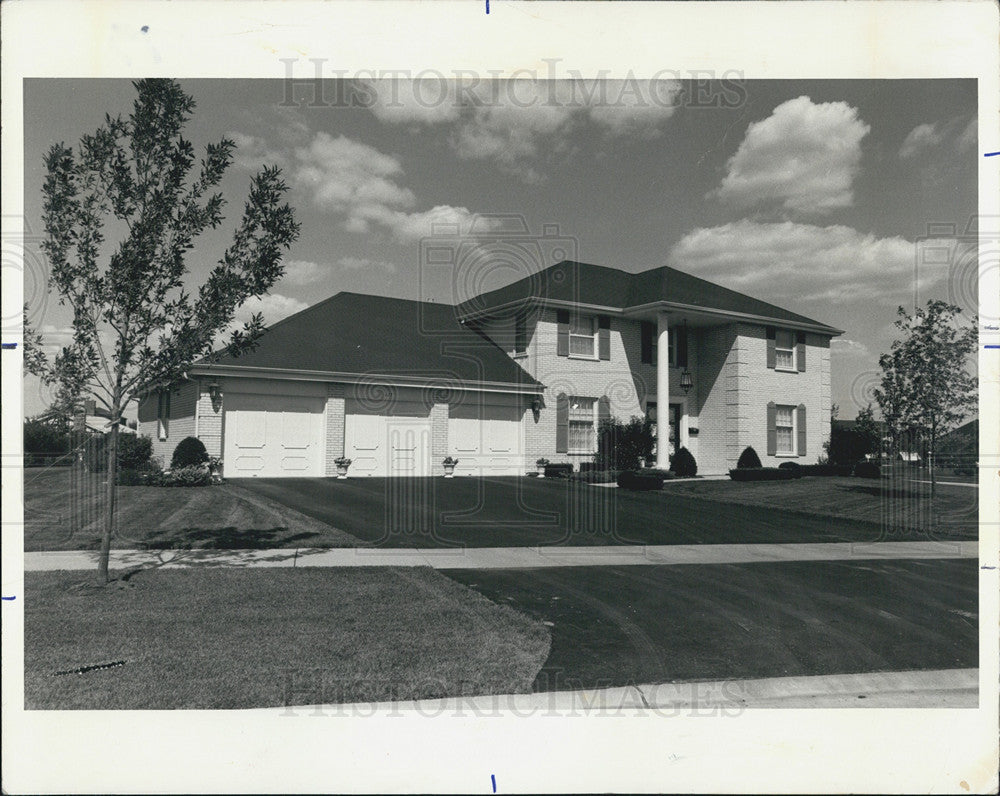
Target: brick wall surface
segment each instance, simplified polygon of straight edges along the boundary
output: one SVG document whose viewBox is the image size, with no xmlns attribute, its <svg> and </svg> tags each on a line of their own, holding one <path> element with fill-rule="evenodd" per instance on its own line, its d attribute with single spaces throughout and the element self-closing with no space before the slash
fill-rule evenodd
<svg viewBox="0 0 1000 796">
<path fill-rule="evenodd" d="M 138 409 L 138 434 L 149 436 L 153 442 L 153 455 L 164 467 L 168 467 L 174 450 L 179 442 L 186 437 L 196 435 L 196 424 L 195 417 L 200 391 L 199 383 L 195 381 L 180 382 L 171 392 L 167 439 L 159 440 L 157 415 L 158 399 L 155 393 L 140 402 Z"/>
<path fill-rule="evenodd" d="M 327 398 L 325 410 L 326 445 L 325 452 L 325 475 L 330 476 L 336 475 L 336 469 L 335 460 L 344 455 L 345 445 L 345 404 L 346 386 L 341 384 L 327 384 Z"/>
<path fill-rule="evenodd" d="M 449 405 L 445 403 L 433 403 L 430 413 L 431 427 L 431 445 L 432 467 L 438 465 L 448 454 L 448 431 Z"/>
</svg>

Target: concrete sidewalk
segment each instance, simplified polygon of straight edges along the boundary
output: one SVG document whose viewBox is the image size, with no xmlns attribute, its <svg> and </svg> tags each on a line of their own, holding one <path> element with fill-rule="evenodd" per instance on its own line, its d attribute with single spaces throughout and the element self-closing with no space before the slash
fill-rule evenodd
<svg viewBox="0 0 1000 796">
<path fill-rule="evenodd" d="M 252 709 L 252 712 L 293 716 L 326 715 L 335 716 L 372 715 L 376 713 L 401 715 L 485 717 L 489 716 L 578 715 L 596 711 L 626 715 L 649 711 L 662 715 L 735 716 L 746 709 L 779 708 L 978 708 L 979 669 L 949 669 L 944 670 L 871 673 L 639 685 L 599 689 L 372 703 L 291 706 L 283 708 Z"/>
<path fill-rule="evenodd" d="M 110 564 L 113 569 L 144 567 L 182 568 L 187 567 L 360 567 L 381 566 L 414 567 L 426 566 L 436 569 L 513 569 L 581 566 L 606 566 L 768 563 L 794 561 L 844 561 L 868 559 L 913 559 L 978 558 L 978 541 L 918 542 L 679 545 L 441 549 L 315 548 L 254 550 L 112 550 Z M 86 570 L 97 566 L 97 551 L 47 551 L 24 553 L 24 571 Z"/>
</svg>

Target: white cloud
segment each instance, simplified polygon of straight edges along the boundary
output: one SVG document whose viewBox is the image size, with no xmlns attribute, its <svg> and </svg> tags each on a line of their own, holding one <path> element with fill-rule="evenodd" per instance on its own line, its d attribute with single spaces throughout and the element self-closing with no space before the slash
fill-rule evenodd
<svg viewBox="0 0 1000 796">
<path fill-rule="evenodd" d="M 869 348 L 863 343 L 843 337 L 835 337 L 830 340 L 831 347 L 835 349 L 838 356 L 844 356 L 862 358 L 867 358 L 871 356 Z"/>
<path fill-rule="evenodd" d="M 285 263 L 285 270 L 283 281 L 289 284 L 298 286 L 311 284 L 320 281 L 332 271 L 331 265 L 309 261 L 297 260 L 292 260 Z"/>
<path fill-rule="evenodd" d="M 974 116 L 965 126 L 962 132 L 957 139 L 956 144 L 960 151 L 966 151 L 975 147 L 978 137 L 978 127 L 977 120 Z"/>
<path fill-rule="evenodd" d="M 395 273 L 397 269 L 394 263 L 382 260 L 373 260 L 368 258 L 344 257 L 338 261 L 338 265 L 343 268 L 349 270 L 382 270 L 391 273 Z"/>
<path fill-rule="evenodd" d="M 912 158 L 925 150 L 936 146 L 944 140 L 944 134 L 937 124 L 921 124 L 911 130 L 904 140 L 899 152 L 899 157 L 903 159 Z"/>
<path fill-rule="evenodd" d="M 269 326 L 308 307 L 307 303 L 294 298 L 275 293 L 270 293 L 258 298 L 251 298 L 245 302 L 236 310 L 231 328 L 239 327 L 248 322 L 254 313 L 262 313 L 265 326 Z"/>
<path fill-rule="evenodd" d="M 801 96 L 778 105 L 768 118 L 749 125 L 743 141 L 727 164 L 727 172 L 716 194 L 723 200 L 741 207 L 778 206 L 791 213 L 821 215 L 853 204 L 853 181 L 859 168 L 862 140 L 870 130 L 869 125 L 859 119 L 857 109 L 844 102 L 814 103 L 808 96 Z"/>
<path fill-rule="evenodd" d="M 563 148 L 566 137 L 573 130 L 588 124 L 608 136 L 628 135 L 650 137 L 660 135 L 662 122 L 674 115 L 681 86 L 678 82 L 626 80 L 508 80 L 504 81 L 450 80 L 371 81 L 367 86 L 375 100 L 371 110 L 376 117 L 388 123 L 416 125 L 451 125 L 448 143 L 462 159 L 494 161 L 503 170 L 531 184 L 545 179 L 533 164 L 546 150 L 557 151 Z"/>
<path fill-rule="evenodd" d="M 822 226 L 789 222 L 767 223 L 743 220 L 711 228 L 698 228 L 685 235 L 670 251 L 669 263 L 685 271 L 775 303 L 813 301 L 844 305 L 859 301 L 898 304 L 900 297 L 913 289 L 916 263 L 924 263 L 917 272 L 920 290 L 944 284 L 952 270 L 947 259 L 931 264 L 931 258 L 918 257 L 917 244 L 899 237 L 881 238 L 842 225 Z M 921 241 L 927 252 L 934 252 L 944 245 L 954 251 L 954 241 Z"/>
</svg>

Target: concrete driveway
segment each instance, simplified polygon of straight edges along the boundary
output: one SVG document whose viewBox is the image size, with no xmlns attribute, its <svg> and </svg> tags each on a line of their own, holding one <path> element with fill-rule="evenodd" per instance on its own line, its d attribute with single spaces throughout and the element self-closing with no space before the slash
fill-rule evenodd
<svg viewBox="0 0 1000 796">
<path fill-rule="evenodd" d="M 873 510 L 873 522 L 859 522 L 830 517 L 809 516 L 779 507 L 740 506 L 681 495 L 669 490 L 653 493 L 639 493 L 558 479 L 508 478 L 369 478 L 344 479 L 234 479 L 239 485 L 380 547 L 500 547 L 691 544 L 719 544 L 886 541 L 878 523 L 878 510 Z M 890 541 L 925 540 L 927 535 L 915 531 L 907 535 L 893 534 Z M 950 539 L 945 528 L 935 539 Z M 968 540 L 968 535 L 953 537 Z"/>
</svg>

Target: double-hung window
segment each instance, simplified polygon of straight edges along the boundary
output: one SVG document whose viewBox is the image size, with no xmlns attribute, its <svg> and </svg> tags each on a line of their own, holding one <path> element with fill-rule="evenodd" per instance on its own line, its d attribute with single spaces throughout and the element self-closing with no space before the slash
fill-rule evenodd
<svg viewBox="0 0 1000 796">
<path fill-rule="evenodd" d="M 595 358 L 595 333 L 594 324 L 595 318 L 591 316 L 572 316 L 570 321 L 569 334 L 569 355 L 587 358 Z"/>
<path fill-rule="evenodd" d="M 775 412 L 776 450 L 776 454 L 795 454 L 795 407 L 790 405 L 776 405 Z"/>
<path fill-rule="evenodd" d="M 595 411 L 596 401 L 592 398 L 570 397 L 569 402 L 568 427 L 568 452 L 589 454 L 595 452 L 596 448 L 595 419 Z"/>
<path fill-rule="evenodd" d="M 795 370 L 795 337 L 793 332 L 786 330 L 777 330 L 775 336 L 775 365 L 776 369 L 785 370 Z"/>
</svg>

